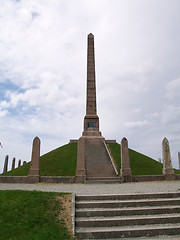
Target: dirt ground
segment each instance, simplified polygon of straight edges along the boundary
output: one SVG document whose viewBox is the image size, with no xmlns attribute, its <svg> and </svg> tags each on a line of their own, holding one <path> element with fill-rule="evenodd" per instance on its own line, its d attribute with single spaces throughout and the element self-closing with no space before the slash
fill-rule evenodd
<svg viewBox="0 0 180 240">
<path fill-rule="evenodd" d="M 72 194 L 68 194 L 63 196 L 59 196 L 58 195 L 57 200 L 61 202 L 62 206 L 62 210 L 60 211 L 59 216 L 60 219 L 64 219 L 64 221 L 69 233 L 70 233 L 72 237 L 73 236 L 72 227 Z"/>
</svg>

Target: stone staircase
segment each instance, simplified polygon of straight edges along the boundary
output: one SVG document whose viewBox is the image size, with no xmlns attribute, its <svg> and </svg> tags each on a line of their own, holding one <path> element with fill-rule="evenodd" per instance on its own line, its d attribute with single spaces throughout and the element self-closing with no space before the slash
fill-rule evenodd
<svg viewBox="0 0 180 240">
<path fill-rule="evenodd" d="M 163 235 L 163 240 L 165 235 L 180 235 L 180 193 L 157 193 L 155 194 L 110 195 L 88 196 L 76 196 L 75 211 L 75 234 L 78 239 L 117 239 L 141 237 L 145 237 Z"/>
<path fill-rule="evenodd" d="M 117 175 L 116 174 L 114 169 L 110 158 L 106 149 L 104 141 L 101 141 L 103 140 L 96 138 L 98 139 L 87 139 L 85 143 L 85 154 L 86 168 L 86 172 L 87 180 L 93 180 L 93 179 L 94 177 L 96 181 L 98 177 L 100 181 L 101 180 L 103 180 L 100 178 L 116 178 Z"/>
</svg>

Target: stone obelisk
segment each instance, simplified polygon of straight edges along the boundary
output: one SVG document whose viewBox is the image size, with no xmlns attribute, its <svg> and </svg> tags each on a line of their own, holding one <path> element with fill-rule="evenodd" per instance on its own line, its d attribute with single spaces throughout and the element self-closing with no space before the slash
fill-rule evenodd
<svg viewBox="0 0 180 240">
<path fill-rule="evenodd" d="M 91 32 L 88 36 L 88 40 L 87 59 L 87 82 L 86 101 L 86 115 L 84 118 L 84 129 L 83 136 L 101 136 L 101 132 L 99 132 L 99 117 L 97 116 L 96 99 L 96 86 L 95 67 L 95 62 L 94 43 L 94 37 L 92 33 Z"/>
<path fill-rule="evenodd" d="M 94 37 L 91 32 L 88 36 L 87 61 L 87 80 L 86 103 L 86 114 L 84 118 L 84 130 L 81 136 L 78 141 L 77 152 L 77 157 L 76 178 L 76 182 L 84 182 L 91 177 L 114 177 L 115 173 L 109 156 L 106 149 L 106 145 L 104 137 L 103 138 L 99 129 L 99 117 L 97 116 L 96 97 L 96 88 L 95 65 L 94 41 Z"/>
</svg>

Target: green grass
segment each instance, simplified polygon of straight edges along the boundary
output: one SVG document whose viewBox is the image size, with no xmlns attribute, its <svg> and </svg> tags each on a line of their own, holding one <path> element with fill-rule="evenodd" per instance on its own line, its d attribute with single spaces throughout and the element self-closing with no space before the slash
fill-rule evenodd
<svg viewBox="0 0 180 240">
<path fill-rule="evenodd" d="M 64 223 L 64 219 L 59 219 L 59 214 L 62 209 L 62 207 L 59 201 L 56 201 L 56 196 L 61 196 L 64 194 L 56 193 L 50 193 L 23 191 L 0 191 L 0 240 L 32 240 L 46 240 L 73 239 L 68 233 Z"/>
<path fill-rule="evenodd" d="M 40 175 L 43 176 L 75 176 L 77 157 L 77 143 L 70 143 L 72 144 L 67 144 L 52 151 L 40 157 Z M 29 171 L 30 166 L 30 162 L 22 166 L 6 173 L 2 174 L 2 176 L 27 176 Z"/>
<path fill-rule="evenodd" d="M 2 174 L 2 176 L 27 176 L 29 171 L 30 166 L 30 162 L 26 163 L 23 165 L 11 171 L 9 171 L 5 173 Z"/>
<path fill-rule="evenodd" d="M 131 149 L 129 149 L 130 166 L 131 166 L 132 175 L 136 176 L 139 175 L 162 175 L 162 171 L 163 165 L 155 160 L 149 157 L 142 154 Z M 120 144 L 108 144 L 108 146 L 109 148 L 116 165 L 117 165 L 118 171 L 119 175 L 120 174 L 121 160 L 121 153 Z M 180 172 L 179 170 L 175 170 L 176 175 L 177 174 L 180 174 Z"/>
<path fill-rule="evenodd" d="M 76 167 L 77 157 L 77 143 L 70 143 L 72 144 L 68 144 L 56 149 L 44 155 L 40 158 L 40 175 L 43 176 L 75 176 Z"/>
</svg>

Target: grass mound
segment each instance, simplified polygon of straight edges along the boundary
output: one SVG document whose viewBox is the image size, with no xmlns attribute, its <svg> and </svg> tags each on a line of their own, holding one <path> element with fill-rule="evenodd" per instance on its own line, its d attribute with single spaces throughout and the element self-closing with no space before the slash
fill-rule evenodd
<svg viewBox="0 0 180 240">
<path fill-rule="evenodd" d="M 40 176 L 75 176 L 77 157 L 77 143 L 70 143 L 56 149 L 40 157 Z M 162 171 L 163 165 L 157 161 L 147 156 L 133 150 L 129 149 L 130 162 L 132 173 L 132 175 L 161 175 Z M 109 149 L 118 169 L 120 174 L 121 160 L 121 155 L 120 144 L 108 144 Z M 6 176 L 27 176 L 29 171 L 30 163 L 26 163 L 26 164 L 18 168 L 1 175 Z M 180 170 L 175 170 L 175 174 L 180 174 Z"/>
<path fill-rule="evenodd" d="M 130 166 L 131 166 L 132 175 L 136 176 L 139 175 L 162 175 L 162 172 L 163 164 L 147 156 L 135 151 L 136 150 L 129 149 Z M 118 143 L 114 144 L 108 144 L 109 149 L 117 167 L 118 171 L 119 175 L 120 174 L 121 160 L 121 148 L 120 144 L 116 144 Z M 175 171 L 176 174 L 180 174 L 180 172 L 179 170 L 175 170 Z"/>
<path fill-rule="evenodd" d="M 43 176 L 75 176 L 77 157 L 77 143 L 70 143 L 56 149 L 48 153 L 41 156 L 40 159 L 40 175 Z M 20 167 L 6 173 L 2 174 L 2 176 L 27 176 L 29 171 L 30 166 L 30 162 L 29 162 L 24 165 Z"/>
<path fill-rule="evenodd" d="M 35 239 L 42 240 L 46 239 L 50 240 L 57 239 L 73 239 L 68 232 L 65 226 L 64 220 L 59 217 L 62 210 L 62 203 L 55 199 L 59 196 L 65 196 L 61 193 L 51 193 L 23 191 L 0 191 L 0 223 L 1 235 L 0 239 L 3 240 L 11 239 L 16 240 L 24 240 Z"/>
</svg>

